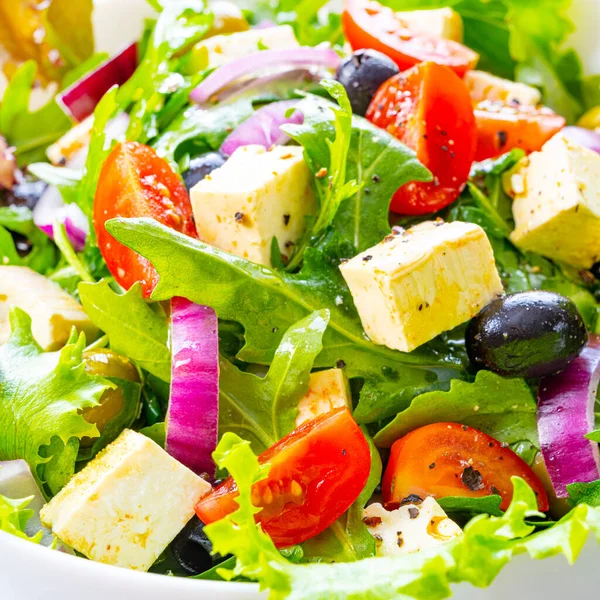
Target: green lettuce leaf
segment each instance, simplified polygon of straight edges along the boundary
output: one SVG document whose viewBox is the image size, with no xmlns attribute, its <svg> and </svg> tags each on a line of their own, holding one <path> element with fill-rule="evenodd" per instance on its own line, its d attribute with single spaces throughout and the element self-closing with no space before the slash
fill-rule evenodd
<svg viewBox="0 0 600 600">
<path fill-rule="evenodd" d="M 375 443 L 381 447 L 389 447 L 396 440 L 417 428 L 439 422 L 456 422 L 476 428 L 504 443 L 510 444 L 524 440 L 538 444 L 536 413 L 537 409 L 536 402 L 528 385 L 524 379 L 516 378 L 505 378 L 488 371 L 479 371 L 473 383 L 456 380 L 452 382 L 449 391 L 432 391 L 416 397 L 408 408 L 396 416 L 393 421 L 376 434 Z"/>
<path fill-rule="evenodd" d="M 220 384 L 219 388 L 220 408 L 219 430 L 221 435 L 225 432 L 238 432 L 240 436 L 252 442 L 253 449 L 261 453 L 295 428 L 295 421 L 298 411 L 298 402 L 308 391 L 310 373 L 316 358 L 322 349 L 322 340 L 329 321 L 328 310 L 322 310 L 313 313 L 292 326 L 286 331 L 276 352 L 267 374 L 263 377 L 241 371 L 224 358 L 220 363 Z"/>
<path fill-rule="evenodd" d="M 73 475 L 79 440 L 83 437 L 99 437 L 96 426 L 86 422 L 80 413 L 82 409 L 96 405 L 101 395 L 110 384 L 103 379 L 87 375 L 81 353 L 85 348 L 85 337 L 83 332 L 78 338 L 74 336 L 64 348 L 57 352 L 43 352 L 32 337 L 30 317 L 20 309 L 14 308 L 10 312 L 11 336 L 7 344 L 0 348 L 0 460 L 25 459 L 39 485 L 47 484 L 47 488 L 54 495 Z"/>
<path fill-rule="evenodd" d="M 0 530 L 20 538 L 36 543 L 40 543 L 43 535 L 41 530 L 32 537 L 29 537 L 25 531 L 28 521 L 34 515 L 33 510 L 26 508 L 33 498 L 33 496 L 28 498 L 14 500 L 7 498 L 0 494 Z"/>
<path fill-rule="evenodd" d="M 105 280 L 94 284 L 82 282 L 78 287 L 80 300 L 88 316 L 95 325 L 109 336 L 111 348 L 115 351 L 128 357 L 142 368 L 164 381 L 170 381 L 171 359 L 168 343 L 168 325 L 166 319 L 150 307 L 143 298 L 139 284 L 134 285 L 129 291 L 121 295 L 113 291 Z"/>
<path fill-rule="evenodd" d="M 596 430 L 592 432 L 591 432 L 585 436 L 587 439 L 600 443 L 600 430 Z"/>
<path fill-rule="evenodd" d="M 589 483 L 574 483 L 566 486 L 569 496 L 569 503 L 573 506 L 584 504 L 595 507 L 600 507 L 600 479 Z"/>
<path fill-rule="evenodd" d="M 321 202 L 321 212 L 319 219 L 326 225 L 332 223 L 333 227 L 353 248 L 353 255 L 378 243 L 390 233 L 389 208 L 392 196 L 397 189 L 409 181 L 429 181 L 432 175 L 417 159 L 415 153 L 393 137 L 361 117 L 353 116 L 350 140 L 347 132 L 338 138 L 338 132 L 348 128 L 348 124 L 336 125 L 344 111 L 330 102 L 313 96 L 302 101 L 297 108 L 304 114 L 304 123 L 300 125 L 287 125 L 282 127 L 293 139 L 304 147 L 307 162 L 315 175 L 325 169 L 327 173 L 333 173 L 336 179 L 331 181 L 340 192 L 334 198 L 330 196 L 330 177 L 317 178 L 316 186 Z M 340 168 L 338 163 L 346 156 L 346 170 Z M 321 233 L 322 229 L 315 227 L 315 234 Z M 337 180 L 345 173 L 344 181 Z M 348 148 L 342 150 L 342 143 Z"/>
<path fill-rule="evenodd" d="M 532 535 L 535 528 L 527 521 L 538 516 L 536 496 L 522 479 L 513 477 L 514 494 L 510 507 L 502 516 L 479 515 L 467 524 L 461 537 L 428 551 L 405 556 L 368 558 L 357 562 L 325 564 L 295 564 L 285 559 L 277 550 L 270 539 L 255 522 L 254 516 L 259 510 L 252 505 L 251 494 L 252 484 L 267 476 L 269 465 L 259 465 L 247 442 L 243 442 L 233 434 L 227 433 L 213 455 L 219 467 L 227 469 L 236 481 L 240 494 L 237 500 L 240 509 L 224 519 L 206 527 L 205 532 L 213 544 L 214 551 L 222 554 L 231 553 L 237 557 L 235 568 L 216 570 L 225 579 L 241 576 L 259 581 L 263 589 L 269 589 L 271 600 L 291 599 L 296 600 L 350 600 L 359 598 L 363 600 L 390 600 L 399 598 L 442 599 L 451 596 L 450 584 L 469 582 L 479 587 L 488 587 L 501 570 L 514 556 L 526 552 L 533 558 L 543 558 L 561 553 L 572 563 L 581 551 L 590 531 L 600 538 L 600 509 L 579 505 L 553 527 Z"/>
<path fill-rule="evenodd" d="M 240 322 L 245 332 L 245 344 L 238 355 L 239 359 L 249 363 L 269 364 L 284 332 L 295 323 L 314 311 L 326 308 L 330 310 L 330 324 L 323 338 L 323 350 L 316 361 L 315 367 L 344 366 L 349 377 L 363 379 L 360 401 L 368 404 L 370 410 L 361 412 L 364 422 L 377 421 L 383 413 L 390 417 L 406 407 L 412 398 L 420 393 L 446 386 L 450 379 L 463 376 L 462 368 L 447 350 L 437 354 L 425 346 L 407 355 L 367 341 L 348 289 L 338 269 L 339 262 L 313 248 L 307 249 L 303 269 L 297 274 L 276 272 L 175 232 L 149 219 L 116 219 L 108 222 L 107 226 L 112 235 L 150 260 L 158 271 L 160 280 L 152 298 L 159 300 L 180 296 L 213 307 L 220 319 Z"/>
</svg>

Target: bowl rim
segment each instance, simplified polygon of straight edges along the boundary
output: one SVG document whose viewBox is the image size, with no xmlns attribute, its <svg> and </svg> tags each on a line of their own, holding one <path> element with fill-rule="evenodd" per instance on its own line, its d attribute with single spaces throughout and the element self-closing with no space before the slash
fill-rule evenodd
<svg viewBox="0 0 600 600">
<path fill-rule="evenodd" d="M 163 574 L 148 572 L 138 571 L 98 562 L 81 557 L 57 551 L 53 551 L 49 548 L 14 536 L 6 532 L 0 531 L 0 547 L 4 551 L 11 552 L 11 547 L 20 553 L 27 552 L 35 562 L 43 560 L 48 567 L 55 568 L 56 572 L 67 569 L 70 561 L 77 561 L 78 569 L 81 575 L 82 569 L 92 578 L 101 578 L 103 574 L 110 575 L 112 580 L 122 580 L 124 585 L 134 585 L 147 586 L 151 581 L 149 577 L 153 578 L 152 583 L 166 585 L 170 592 L 193 590 L 208 593 L 223 593 L 226 589 L 233 592 L 243 587 L 245 592 L 258 594 L 260 590 L 259 584 L 251 582 L 234 582 L 193 579 L 189 577 L 168 577 Z M 25 544 L 29 544 L 29 550 L 25 550 Z"/>
</svg>

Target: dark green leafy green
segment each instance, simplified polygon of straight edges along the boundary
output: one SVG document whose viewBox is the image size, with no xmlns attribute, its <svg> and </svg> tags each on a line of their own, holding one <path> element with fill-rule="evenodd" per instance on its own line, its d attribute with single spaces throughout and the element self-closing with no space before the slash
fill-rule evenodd
<svg viewBox="0 0 600 600">
<path fill-rule="evenodd" d="M 456 380 L 452 382 L 449 391 L 432 391 L 416 397 L 408 408 L 396 416 L 393 421 L 376 434 L 375 443 L 381 447 L 389 447 L 395 440 L 420 427 L 439 422 L 456 422 L 476 428 L 504 443 L 512 443 L 527 439 L 537 444 L 536 402 L 526 381 L 519 378 L 507 379 L 488 371 L 480 371 L 472 383 Z"/>
<path fill-rule="evenodd" d="M 36 343 L 31 332 L 31 318 L 19 308 L 12 308 L 10 315 L 12 333 L 8 343 L 0 349 L 0 460 L 23 459 L 27 461 L 34 476 L 41 486 L 47 483 L 50 493 L 56 493 L 73 476 L 78 440 L 85 436 L 98 437 L 97 427 L 86 422 L 80 413 L 82 409 L 96 405 L 101 395 L 110 383 L 102 379 L 87 375 L 82 357 L 85 346 L 85 336 L 73 337 L 61 351 L 44 353 Z"/>
<path fill-rule="evenodd" d="M 595 431 L 588 433 L 585 437 L 590 440 L 600 443 L 600 430 L 595 430 Z"/>
<path fill-rule="evenodd" d="M 347 155 L 345 182 L 356 182 L 356 186 L 340 188 L 346 190 L 329 205 L 323 218 L 324 224 L 332 223 L 333 228 L 340 233 L 343 239 L 351 243 L 355 253 L 366 249 L 378 243 L 390 232 L 389 217 L 389 207 L 392 196 L 397 189 L 409 181 L 429 181 L 432 175 L 417 159 L 415 153 L 386 132 L 376 127 L 362 117 L 352 116 L 352 129 Z M 322 210 L 330 183 L 330 177 L 319 179 L 319 173 L 333 173 L 337 176 L 341 172 L 337 163 L 343 156 L 342 152 L 336 151 L 338 142 L 334 114 L 340 115 L 340 109 L 330 102 L 316 97 L 308 97 L 299 104 L 298 108 L 304 115 L 304 123 L 300 125 L 287 125 L 283 128 L 296 141 L 304 147 L 308 164 L 317 178 L 316 186 L 320 196 Z"/>
<path fill-rule="evenodd" d="M 583 504 L 595 507 L 600 507 L 600 479 L 589 483 L 574 483 L 566 486 L 569 496 L 569 503 L 573 506 Z"/>
<path fill-rule="evenodd" d="M 437 502 L 450 517 L 458 521 L 455 517 L 466 515 L 470 517 L 480 514 L 486 514 L 492 516 L 502 516 L 503 512 L 500 509 L 501 497 L 497 495 L 486 496 L 473 498 L 469 497 L 446 497 L 438 499 Z"/>
<path fill-rule="evenodd" d="M 310 373 L 316 358 L 322 350 L 322 341 L 329 319 L 328 310 L 321 310 L 313 313 L 292 326 L 286 331 L 276 352 L 267 374 L 263 377 L 241 371 L 223 358 L 220 365 L 219 406 L 219 430 L 221 435 L 225 432 L 235 432 L 252 443 L 253 449 L 258 452 L 264 451 L 295 428 L 295 421 L 298 411 L 298 402 L 308 391 Z"/>
<path fill-rule="evenodd" d="M 317 368 L 344 364 L 349 378 L 357 377 L 364 380 L 358 412 L 363 423 L 394 415 L 407 406 L 412 398 L 420 393 L 445 386 L 449 379 L 462 376 L 462 369 L 449 351 L 439 354 L 425 347 L 408 354 L 375 345 L 366 339 L 349 291 L 338 270 L 339 260 L 332 260 L 334 249 L 330 247 L 327 255 L 314 248 L 307 249 L 303 270 L 297 274 L 276 272 L 175 232 L 149 219 L 116 219 L 108 222 L 107 226 L 112 235 L 150 260 L 160 274 L 160 281 L 153 295 L 153 299 L 164 300 L 180 295 L 197 303 L 211 306 L 221 319 L 239 322 L 245 329 L 245 344 L 238 355 L 239 359 L 249 363 L 269 364 L 284 332 L 292 325 L 312 312 L 325 308 L 330 310 L 330 324 L 323 338 L 323 349 L 316 362 Z M 341 243 L 338 249 L 348 248 Z"/>
<path fill-rule="evenodd" d="M 134 285 L 127 293 L 120 295 L 114 292 L 105 280 L 95 284 L 82 282 L 78 288 L 81 301 L 87 314 L 93 323 L 108 335 L 112 349 L 128 357 L 141 367 L 165 381 L 170 381 L 171 359 L 168 344 L 168 325 L 166 319 L 153 309 L 144 301 L 139 284 Z"/>
</svg>

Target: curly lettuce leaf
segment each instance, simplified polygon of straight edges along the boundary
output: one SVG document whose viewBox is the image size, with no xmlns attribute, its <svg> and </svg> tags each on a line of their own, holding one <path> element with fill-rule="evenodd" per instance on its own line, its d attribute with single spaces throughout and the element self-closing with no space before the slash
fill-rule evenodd
<svg viewBox="0 0 600 600">
<path fill-rule="evenodd" d="M 392 422 L 378 432 L 374 442 L 381 447 L 389 447 L 396 440 L 417 428 L 430 424 L 441 422 L 456 422 L 476 428 L 490 435 L 501 442 L 510 444 L 524 440 L 528 440 L 534 444 L 538 443 L 536 415 L 537 407 L 536 402 L 526 381 L 520 378 L 505 378 L 488 371 L 480 371 L 473 383 L 457 380 L 453 381 L 449 391 L 432 391 L 416 397 L 408 408 L 397 415 Z"/>
<path fill-rule="evenodd" d="M 73 474 L 79 441 L 82 437 L 98 437 L 97 427 L 85 421 L 81 414 L 82 409 L 96 405 L 101 395 L 110 384 L 99 378 L 88 376 L 82 357 L 85 346 L 85 336 L 72 337 L 68 344 L 59 352 L 43 352 L 33 338 L 31 331 L 31 319 L 26 313 L 15 307 L 10 312 L 11 336 L 7 344 L 0 348 L 0 460 L 23 459 L 27 461 L 38 484 L 55 495 Z"/>
<path fill-rule="evenodd" d="M 220 361 L 220 411 L 219 428 L 220 432 L 238 432 L 242 438 L 250 440 L 254 449 L 261 453 L 295 428 L 295 421 L 298 411 L 298 402 L 308 391 L 310 374 L 315 360 L 322 349 L 322 340 L 329 321 L 329 314 L 327 310 L 320 310 L 313 313 L 292 326 L 286 331 L 276 352 L 267 374 L 263 377 L 241 371 L 224 358 Z"/>
<path fill-rule="evenodd" d="M 525 552 L 535 559 L 562 554 L 572 563 L 578 556 L 591 531 L 600 538 L 600 509 L 581 504 L 552 527 L 536 534 L 528 520 L 539 516 L 535 494 L 521 478 L 513 477 L 514 494 L 511 505 L 502 516 L 479 515 L 467 524 L 461 537 L 428 551 L 405 556 L 368 558 L 357 562 L 325 564 L 295 564 L 285 559 L 277 550 L 270 539 L 255 522 L 254 515 L 260 510 L 252 505 L 251 492 L 253 483 L 267 476 L 269 465 L 259 465 L 248 444 L 228 432 L 213 455 L 219 467 L 227 469 L 236 481 L 240 494 L 237 500 L 240 509 L 224 519 L 206 527 L 205 532 L 213 544 L 214 552 L 235 554 L 236 562 L 234 569 L 218 569 L 218 574 L 227 580 L 239 576 L 259 581 L 262 589 L 270 589 L 269 600 L 328 600 L 334 597 L 338 600 L 390 600 L 400 598 L 427 599 L 442 599 L 451 596 L 451 584 L 469 582 L 479 587 L 488 587 L 505 565 L 515 556 Z"/>
<path fill-rule="evenodd" d="M 43 534 L 41 530 L 32 537 L 26 534 L 26 527 L 29 520 L 33 517 L 34 511 L 27 507 L 34 497 L 13 500 L 0 494 L 0 530 L 20 538 L 39 544 L 42 540 Z"/>
<path fill-rule="evenodd" d="M 405 408 L 412 398 L 421 393 L 446 386 L 448 380 L 465 375 L 462 367 L 448 351 L 437 353 L 427 346 L 408 354 L 372 344 L 366 337 L 348 289 L 338 269 L 339 262 L 332 249 L 326 254 L 314 248 L 307 248 L 303 269 L 297 274 L 274 271 L 175 232 L 149 219 L 116 219 L 108 222 L 107 227 L 113 236 L 149 259 L 158 271 L 160 280 L 153 297 L 159 301 L 181 295 L 197 303 L 211 306 L 221 319 L 240 322 L 245 332 L 245 344 L 236 357 L 247 363 L 270 364 L 284 332 L 295 323 L 314 311 L 326 308 L 330 310 L 330 323 L 323 337 L 323 350 L 317 358 L 314 367 L 344 366 L 349 377 L 363 378 L 360 402 L 367 402 L 372 409 L 365 413 L 364 423 L 376 421 L 384 411 L 393 415 Z M 348 250 L 348 245 L 341 244 L 337 250 Z"/>
</svg>

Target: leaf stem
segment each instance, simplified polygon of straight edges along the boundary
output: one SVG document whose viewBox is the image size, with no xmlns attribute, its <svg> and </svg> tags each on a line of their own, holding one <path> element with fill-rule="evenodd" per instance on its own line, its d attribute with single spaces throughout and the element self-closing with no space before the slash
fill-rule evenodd
<svg viewBox="0 0 600 600">
<path fill-rule="evenodd" d="M 96 281 L 84 266 L 77 256 L 68 238 L 64 224 L 57 221 L 53 224 L 54 240 L 60 251 L 67 262 L 77 273 L 83 282 L 95 283 Z"/>
</svg>

